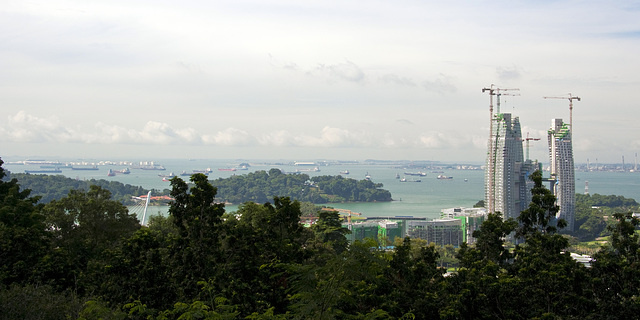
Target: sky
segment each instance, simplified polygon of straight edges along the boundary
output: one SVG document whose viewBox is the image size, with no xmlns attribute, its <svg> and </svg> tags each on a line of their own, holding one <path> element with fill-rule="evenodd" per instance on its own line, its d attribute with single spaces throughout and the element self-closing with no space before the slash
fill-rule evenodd
<svg viewBox="0 0 640 320">
<path fill-rule="evenodd" d="M 269 0 L 165 1 L 7 0 L 0 8 L 0 157 L 71 157 L 110 160 L 176 158 L 250 159 L 345 159 L 426 160 L 475 163 L 485 162 L 490 120 L 488 87 L 504 88 L 500 109 L 519 117 L 525 135 L 542 140 L 530 142 L 530 157 L 548 163 L 547 131 L 553 118 L 569 119 L 569 99 L 544 99 L 543 97 L 581 97 L 573 103 L 574 150 L 575 162 L 632 162 L 640 147 L 640 95 L 640 1 L 461 1 L 399 0 L 319 1 Z"/>
</svg>

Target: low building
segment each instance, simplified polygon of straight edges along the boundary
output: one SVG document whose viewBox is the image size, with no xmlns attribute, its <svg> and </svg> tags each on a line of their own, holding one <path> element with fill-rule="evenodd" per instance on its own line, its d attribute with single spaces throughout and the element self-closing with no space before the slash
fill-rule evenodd
<svg viewBox="0 0 640 320">
<path fill-rule="evenodd" d="M 443 219 L 436 219 L 429 221 L 408 221 L 408 235 L 412 238 L 418 238 L 426 240 L 429 243 L 433 243 L 440 246 L 451 245 L 458 247 L 462 244 L 464 236 L 462 230 L 460 219 L 448 218 Z"/>
<path fill-rule="evenodd" d="M 461 221 L 461 229 L 463 233 L 463 242 L 467 242 L 469 244 L 475 243 L 475 239 L 472 235 L 475 230 L 477 230 L 486 219 L 487 213 L 485 208 L 470 208 L 458 207 L 456 208 L 443 209 L 441 212 L 441 217 L 445 219 L 457 219 Z"/>
</svg>

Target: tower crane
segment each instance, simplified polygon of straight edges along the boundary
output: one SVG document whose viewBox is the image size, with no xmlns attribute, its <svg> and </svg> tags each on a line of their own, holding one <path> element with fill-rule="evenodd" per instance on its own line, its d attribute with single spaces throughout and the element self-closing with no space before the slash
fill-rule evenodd
<svg viewBox="0 0 640 320">
<path fill-rule="evenodd" d="M 569 100 L 570 120 L 569 126 L 573 132 L 572 121 L 572 114 L 573 104 L 573 100 L 581 101 L 581 98 L 576 96 L 572 96 L 572 94 L 570 93 L 568 93 L 568 97 L 542 97 L 545 99 L 567 99 Z"/>
<path fill-rule="evenodd" d="M 527 132 L 527 137 L 524 139 L 521 140 L 526 141 L 526 159 L 524 160 L 529 160 L 529 141 L 538 141 L 541 139 L 539 138 L 530 138 L 529 136 L 529 132 Z"/>
<path fill-rule="evenodd" d="M 493 108 L 493 96 L 496 95 L 497 99 L 498 113 L 499 111 L 500 102 L 499 98 L 501 94 L 502 95 L 501 91 L 520 90 L 518 89 L 503 89 L 496 87 L 493 83 L 487 88 L 483 88 L 481 92 L 488 92 L 490 99 L 489 111 L 490 113 L 490 135 L 489 144 L 490 148 L 489 153 L 488 167 L 487 169 L 489 173 L 489 203 L 485 205 L 487 205 L 487 211 L 494 214 L 495 208 L 495 155 L 496 149 L 495 144 L 498 141 L 493 142 L 493 121 L 494 117 Z"/>
<path fill-rule="evenodd" d="M 500 112 L 500 96 L 520 96 L 520 94 L 519 93 L 515 93 L 503 92 L 504 91 L 519 91 L 519 89 L 498 89 L 500 88 L 496 89 L 497 103 L 497 112 L 495 113 L 499 114 Z"/>
</svg>

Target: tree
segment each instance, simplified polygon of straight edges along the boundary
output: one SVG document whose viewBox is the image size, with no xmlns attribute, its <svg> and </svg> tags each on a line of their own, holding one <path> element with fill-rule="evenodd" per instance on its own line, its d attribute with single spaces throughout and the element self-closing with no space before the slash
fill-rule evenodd
<svg viewBox="0 0 640 320">
<path fill-rule="evenodd" d="M 30 189 L 21 190 L 17 180 L 2 181 L 6 174 L 2 166 L 3 162 L 0 158 L 0 284 L 25 283 L 34 279 L 37 267 L 42 257 L 49 251 L 50 235 L 46 231 L 44 216 L 40 213 L 41 205 L 36 205 L 39 199 L 38 197 L 30 197 Z"/>
<path fill-rule="evenodd" d="M 440 286 L 443 279 L 442 275 L 443 271 L 437 267 L 438 254 L 434 245 L 420 247 L 416 255 L 412 250 L 410 238 L 406 237 L 401 245 L 396 247 L 385 273 L 388 284 L 384 287 L 390 289 L 384 298 L 384 304 L 390 315 L 397 319 L 409 313 L 417 319 L 431 319 L 439 317 L 439 309 L 442 302 L 439 293 Z"/>
<path fill-rule="evenodd" d="M 211 281 L 212 292 L 217 292 L 230 299 L 231 303 L 239 306 L 243 314 L 247 315 L 256 312 L 262 313 L 271 308 L 276 312 L 283 312 L 287 309 L 288 271 L 289 266 L 302 263 L 311 253 L 303 247 L 311 241 L 312 233 L 300 224 L 300 204 L 296 201 L 292 201 L 287 197 L 275 197 L 272 202 L 261 205 L 250 202 L 241 205 L 235 215 L 225 216 L 221 254 L 224 258 L 220 265 L 215 279 Z"/>
<path fill-rule="evenodd" d="M 311 226 L 311 229 L 315 234 L 319 242 L 327 244 L 332 248 L 334 252 L 339 254 L 348 248 L 348 242 L 345 235 L 351 232 L 342 226 L 342 221 L 337 211 L 329 210 L 320 210 L 318 213 L 318 221 Z"/>
<path fill-rule="evenodd" d="M 616 221 L 615 225 L 608 227 L 611 233 L 610 245 L 604 247 L 594 255 L 591 271 L 595 300 L 600 306 L 596 314 L 603 318 L 607 317 L 616 318 L 634 317 L 640 310 L 638 299 L 640 295 L 640 248 L 639 237 L 636 230 L 640 224 L 640 221 L 630 213 L 618 213 L 614 214 Z"/>
<path fill-rule="evenodd" d="M 536 232 L 549 233 L 556 233 L 558 228 L 563 229 L 566 225 L 566 221 L 560 219 L 556 221 L 555 218 L 559 208 L 556 204 L 556 198 L 551 191 L 544 187 L 542 183 L 542 174 L 539 169 L 530 175 L 530 179 L 534 182 L 534 186 L 531 191 L 532 195 L 532 200 L 527 209 L 521 212 L 517 219 L 520 225 L 516 232 L 516 237 L 525 239 Z"/>
<path fill-rule="evenodd" d="M 61 288 L 71 288 L 75 290 L 86 290 L 91 281 L 95 287 L 101 283 L 101 279 L 91 279 L 91 272 L 101 273 L 99 265 L 105 256 L 106 251 L 119 247 L 123 240 L 134 234 L 140 227 L 139 222 L 135 215 L 129 213 L 127 208 L 119 202 L 111 200 L 111 192 L 98 186 L 92 185 L 87 193 L 81 190 L 71 190 L 67 197 L 48 203 L 43 209 L 48 229 L 53 238 L 53 249 L 44 257 L 40 267 L 43 281 L 49 279 L 57 286 Z M 89 271 L 89 267 L 98 269 Z"/>
<path fill-rule="evenodd" d="M 462 267 L 471 268 L 478 262 L 486 263 L 489 262 L 499 266 L 503 266 L 513 257 L 505 246 L 505 238 L 515 230 L 517 223 L 512 219 L 503 220 L 500 213 L 489 213 L 486 220 L 482 223 L 479 229 L 475 230 L 472 235 L 476 240 L 475 247 L 471 248 L 464 242 L 458 252 L 457 257 Z"/>
<path fill-rule="evenodd" d="M 200 290 L 197 282 L 209 280 L 215 273 L 215 267 L 216 261 L 219 256 L 219 228 L 224 210 L 224 205 L 215 203 L 216 188 L 209 183 L 206 175 L 198 173 L 189 177 L 193 185 L 189 190 L 188 185 L 181 179 L 177 177 L 171 179 L 172 190 L 171 195 L 175 200 L 170 203 L 169 213 L 177 230 L 177 239 L 171 248 L 172 278 L 176 281 L 175 287 L 179 292 L 178 297 L 184 301 L 188 301 L 197 296 Z"/>
</svg>

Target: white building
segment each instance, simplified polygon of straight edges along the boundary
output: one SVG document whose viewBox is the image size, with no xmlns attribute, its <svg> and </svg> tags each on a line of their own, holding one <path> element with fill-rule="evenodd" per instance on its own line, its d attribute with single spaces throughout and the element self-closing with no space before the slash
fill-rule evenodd
<svg viewBox="0 0 640 320">
<path fill-rule="evenodd" d="M 494 116 L 493 131 L 489 140 L 488 145 L 487 163 L 485 173 L 485 206 L 489 211 L 500 212 L 504 218 L 517 218 L 521 211 L 528 205 L 522 197 L 521 191 L 523 180 L 521 179 L 523 162 L 524 164 L 522 137 L 520 123 L 518 117 L 512 118 L 511 114 L 507 113 L 501 113 Z"/>
<path fill-rule="evenodd" d="M 574 162 L 572 150 L 572 134 L 570 126 L 562 121 L 562 119 L 552 119 L 551 127 L 548 131 L 548 136 L 550 163 L 550 178 L 555 180 L 552 190 L 557 199 L 557 203 L 559 210 L 556 216 L 559 219 L 563 219 L 567 222 L 567 226 L 565 230 L 574 231 L 575 214 L 575 181 Z"/>
</svg>

